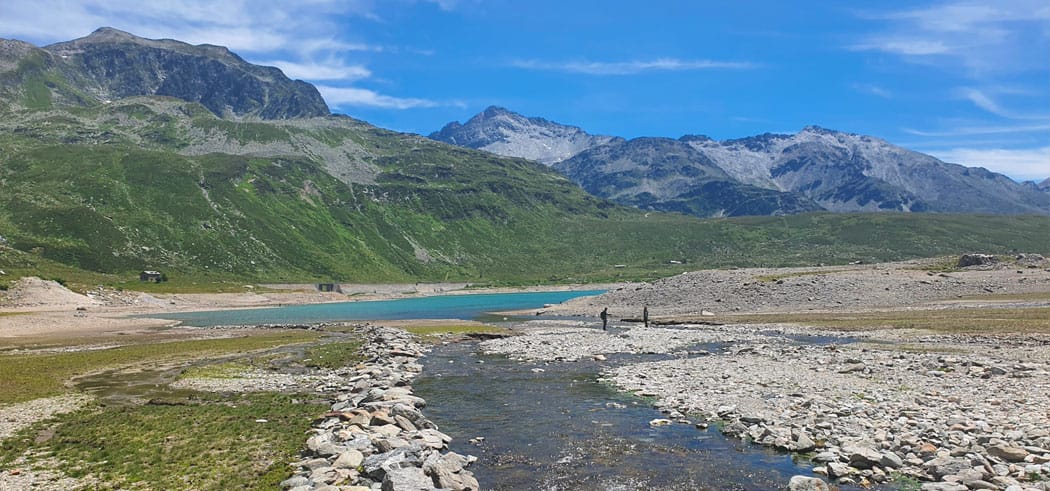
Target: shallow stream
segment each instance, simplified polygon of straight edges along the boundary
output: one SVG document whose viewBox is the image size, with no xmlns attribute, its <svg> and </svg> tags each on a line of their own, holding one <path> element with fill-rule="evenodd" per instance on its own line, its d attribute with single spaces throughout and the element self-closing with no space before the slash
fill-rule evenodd
<svg viewBox="0 0 1050 491">
<path fill-rule="evenodd" d="M 602 367 L 658 359 L 651 355 L 617 355 L 604 362 L 525 363 L 498 356 L 478 354 L 476 342 L 440 346 L 423 359 L 425 373 L 412 384 L 417 395 L 427 400 L 426 414 L 454 439 L 451 450 L 480 457 L 471 469 L 486 488 L 501 489 L 577 490 L 694 489 L 723 490 L 783 490 L 793 474 L 811 475 L 811 464 L 795 462 L 790 454 L 726 438 L 714 427 L 704 430 L 683 423 L 651 427 L 649 421 L 666 417 L 644 400 L 615 390 L 598 379 Z"/>
</svg>

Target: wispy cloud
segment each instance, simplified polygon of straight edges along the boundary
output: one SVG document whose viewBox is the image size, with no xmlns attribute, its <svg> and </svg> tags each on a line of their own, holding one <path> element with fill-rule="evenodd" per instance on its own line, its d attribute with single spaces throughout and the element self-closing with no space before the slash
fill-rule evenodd
<svg viewBox="0 0 1050 491">
<path fill-rule="evenodd" d="M 662 71 L 681 71 L 723 69 L 750 69 L 755 68 L 759 65 L 749 62 L 734 61 L 696 60 L 684 60 L 673 58 L 658 58 L 651 60 L 640 60 L 616 62 L 576 61 L 564 61 L 556 62 L 533 60 L 516 60 L 511 62 L 511 66 L 524 69 L 535 70 L 556 71 L 594 75 L 632 75 L 645 72 Z"/>
<path fill-rule="evenodd" d="M 1023 114 L 1018 113 L 1005 109 L 995 100 L 984 91 L 971 87 L 962 87 L 955 90 L 957 95 L 961 98 L 969 101 L 977 107 L 990 113 L 1004 118 L 1018 120 L 1035 120 L 1050 121 L 1050 114 L 1041 115 Z"/>
<path fill-rule="evenodd" d="M 946 162 L 955 163 L 973 167 L 985 167 L 1012 177 L 1016 179 L 1044 179 L 1050 176 L 1050 146 L 1027 149 L 987 149 L 957 148 L 945 150 L 936 150 L 927 152 Z"/>
<path fill-rule="evenodd" d="M 318 85 L 317 88 L 328 103 L 336 107 L 367 107 L 393 109 L 401 109 L 428 108 L 446 105 L 453 105 L 427 99 L 417 98 L 403 98 L 384 95 L 368 89 L 349 87 L 334 87 Z"/>
<path fill-rule="evenodd" d="M 870 39 L 864 42 L 848 46 L 852 50 L 859 51 L 874 50 L 901 55 L 915 56 L 936 55 L 949 53 L 952 49 L 942 41 L 937 40 L 919 39 L 905 39 L 889 37 Z"/>
<path fill-rule="evenodd" d="M 351 81 L 365 79 L 371 76 L 372 72 L 364 66 L 358 65 L 346 65 L 341 62 L 321 63 L 309 62 L 305 63 L 278 60 L 274 61 L 259 61 L 258 64 L 278 67 L 289 77 L 294 79 L 315 80 L 338 80 Z"/>
<path fill-rule="evenodd" d="M 893 99 L 893 93 L 887 89 L 875 84 L 862 84 L 856 83 L 851 86 L 856 91 L 876 96 L 885 99 Z"/>
<path fill-rule="evenodd" d="M 966 0 L 954 0 L 928 7 L 888 12 L 864 12 L 859 16 L 883 24 L 881 31 L 874 33 L 847 47 L 852 50 L 879 51 L 902 56 L 913 61 L 931 62 L 939 59 L 948 64 L 957 63 L 971 73 L 998 73 L 1029 69 L 1038 64 L 1046 65 L 1047 41 L 1050 37 L 1050 4 L 1042 0 L 1000 0 L 996 2 L 977 2 Z"/>
<path fill-rule="evenodd" d="M 1043 132 L 1050 130 L 1050 123 L 1044 124 L 1011 125 L 993 126 L 965 126 L 957 127 L 945 130 L 937 130 L 931 131 L 908 128 L 902 128 L 901 131 L 912 135 L 928 137 L 954 137 L 974 135 L 990 135 L 999 134 Z"/>
</svg>

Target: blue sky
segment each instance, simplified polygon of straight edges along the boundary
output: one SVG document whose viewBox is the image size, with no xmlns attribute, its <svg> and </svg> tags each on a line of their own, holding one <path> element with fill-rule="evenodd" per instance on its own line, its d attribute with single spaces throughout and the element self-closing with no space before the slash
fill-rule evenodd
<svg viewBox="0 0 1050 491">
<path fill-rule="evenodd" d="M 1050 4 L 1043 0 L 901 2 L 748 1 L 728 2 L 675 1 L 351 0 L 250 1 L 174 0 L 9 0 L 0 4 L 0 37 L 23 39 L 39 45 L 85 36 L 99 26 L 112 26 L 141 36 L 226 45 L 249 61 L 282 67 L 290 76 L 315 83 L 333 109 L 387 128 L 427 134 L 454 120 L 464 121 L 490 104 L 580 127 L 590 132 L 628 137 L 704 134 L 721 140 L 767 132 L 794 132 L 809 124 L 874 136 L 963 165 L 983 166 L 1021 180 L 1050 178 Z"/>
</svg>

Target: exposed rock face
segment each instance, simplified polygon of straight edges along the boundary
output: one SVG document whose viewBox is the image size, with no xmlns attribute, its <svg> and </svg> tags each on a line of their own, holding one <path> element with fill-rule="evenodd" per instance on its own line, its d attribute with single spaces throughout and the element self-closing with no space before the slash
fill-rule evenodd
<svg viewBox="0 0 1050 491">
<path fill-rule="evenodd" d="M 1050 214 L 1050 181 L 1020 184 L 1003 175 L 981 168 L 945 163 L 933 157 L 899 147 L 877 138 L 810 126 L 793 135 L 769 133 L 746 138 L 721 141 L 698 135 L 686 135 L 679 139 L 649 138 L 627 141 L 618 138 L 589 135 L 581 129 L 536 118 L 528 118 L 500 108 L 489 108 L 464 124 L 452 123 L 430 137 L 449 143 L 552 164 L 595 194 L 644 208 L 679 211 L 704 216 L 715 214 L 765 214 L 804 212 L 819 208 L 837 212 L 878 211 L 1036 214 Z M 682 144 L 696 151 L 690 155 L 683 151 Z"/>
<path fill-rule="evenodd" d="M 998 263 L 998 259 L 996 256 L 987 254 L 978 254 L 965 254 L 961 256 L 956 266 L 962 268 L 968 267 L 989 265 Z"/>
<path fill-rule="evenodd" d="M 554 164 L 554 168 L 565 174 L 591 194 L 643 209 L 678 212 L 700 216 L 774 215 L 820 210 L 820 206 L 808 199 L 797 194 L 768 189 L 740 182 L 729 175 L 709 158 L 686 143 L 664 138 L 640 138 L 627 141 L 614 142 L 587 150 L 567 160 Z"/>
<path fill-rule="evenodd" d="M 689 144 L 709 157 L 729 174 L 742 182 L 803 194 L 830 211 L 924 211 L 990 213 L 1050 213 L 1050 201 L 1037 192 L 1002 175 L 980 168 L 971 168 L 942 162 L 934 157 L 898 147 L 878 138 L 841 132 L 810 126 L 794 135 L 767 134 L 742 139 L 719 142 L 708 139 L 689 138 Z"/>
<path fill-rule="evenodd" d="M 577 127 L 558 124 L 541 118 L 529 118 L 499 107 L 492 106 L 478 114 L 464 124 L 453 122 L 448 124 L 438 132 L 432 133 L 429 138 L 456 145 L 488 151 L 500 155 L 524 158 L 550 165 L 573 156 L 586 149 L 612 142 L 622 141 L 621 138 L 599 135 L 591 135 Z"/>
<path fill-rule="evenodd" d="M 223 47 L 208 45 L 195 46 L 175 40 L 149 40 L 111 28 L 101 28 L 87 37 L 51 45 L 41 49 L 16 41 L 5 41 L 0 53 L 0 70 L 11 70 L 16 78 L 37 77 L 60 80 L 49 85 L 56 102 L 95 103 L 142 95 L 168 96 L 200 103 L 217 115 L 224 117 L 252 117 L 264 119 L 283 119 L 330 115 L 329 109 L 315 87 L 303 81 L 292 81 L 276 68 L 250 64 Z"/>
</svg>

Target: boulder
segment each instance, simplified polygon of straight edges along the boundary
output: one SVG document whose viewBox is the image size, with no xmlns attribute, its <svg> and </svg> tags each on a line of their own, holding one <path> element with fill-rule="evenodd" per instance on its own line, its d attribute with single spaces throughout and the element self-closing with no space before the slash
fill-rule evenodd
<svg viewBox="0 0 1050 491">
<path fill-rule="evenodd" d="M 800 475 L 796 475 L 790 479 L 788 487 L 789 491 L 830 491 L 828 484 L 819 478 L 814 478 Z"/>
<path fill-rule="evenodd" d="M 844 453 L 849 456 L 849 464 L 853 467 L 860 469 L 868 469 L 881 464 L 883 457 L 882 453 L 874 449 L 864 446 L 847 446 L 843 448 Z"/>
<path fill-rule="evenodd" d="M 333 464 L 333 467 L 340 469 L 355 469 L 361 465 L 364 459 L 363 454 L 357 450 L 350 449 L 340 454 Z"/>
<path fill-rule="evenodd" d="M 924 469 L 932 476 L 936 479 L 940 480 L 943 476 L 956 474 L 970 468 L 971 466 L 970 462 L 966 459 L 950 457 L 938 457 L 928 461 L 923 464 Z"/>
<path fill-rule="evenodd" d="M 431 478 L 426 475 L 422 469 L 415 467 L 393 469 L 386 473 L 383 479 L 381 491 L 430 491 L 434 489 L 434 484 Z"/>
<path fill-rule="evenodd" d="M 1003 445 L 996 445 L 988 447 L 987 452 L 990 455 L 999 458 L 1008 462 L 1023 462 L 1028 455 L 1028 451 L 1022 448 Z"/>
<path fill-rule="evenodd" d="M 990 265 L 998 263 L 998 259 L 995 255 L 973 253 L 975 254 L 965 254 L 961 256 L 958 262 L 957 267 L 961 268 Z"/>
</svg>

